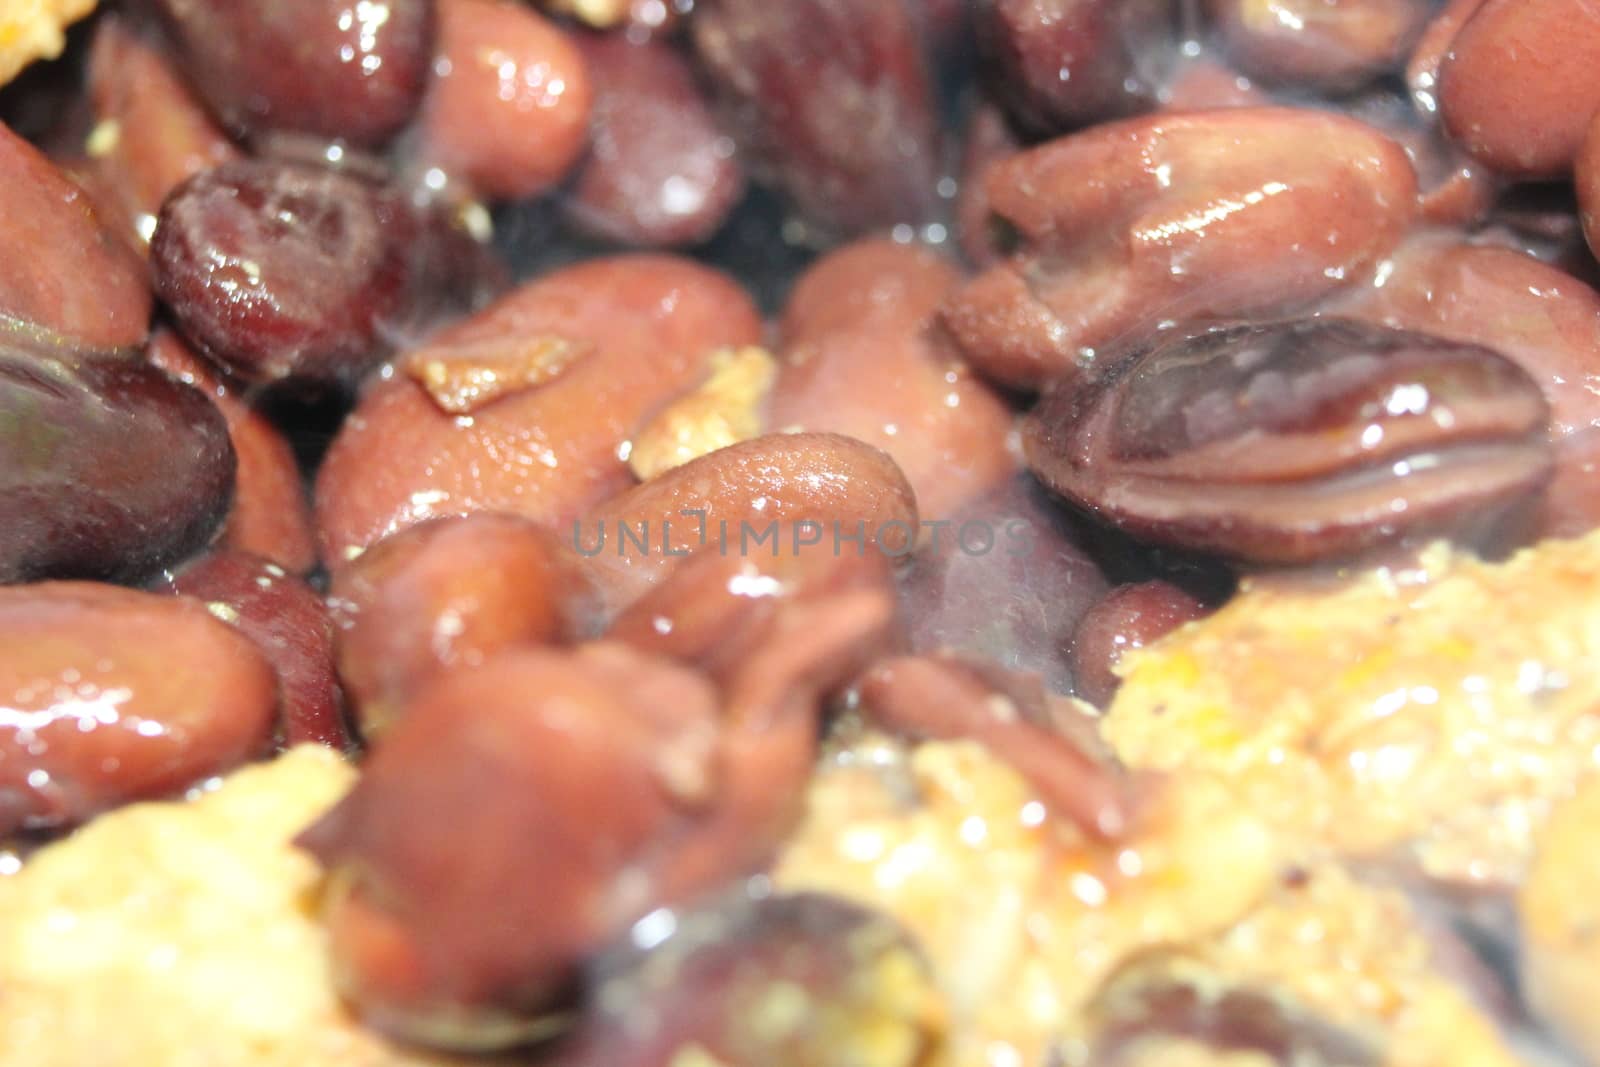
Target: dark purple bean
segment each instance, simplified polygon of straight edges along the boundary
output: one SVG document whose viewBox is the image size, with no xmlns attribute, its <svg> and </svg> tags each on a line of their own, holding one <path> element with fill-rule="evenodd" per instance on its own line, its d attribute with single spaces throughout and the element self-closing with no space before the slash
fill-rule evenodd
<svg viewBox="0 0 1600 1067">
<path fill-rule="evenodd" d="M 707 1061 L 734 1067 L 912 1067 L 925 1063 L 939 1043 L 943 1009 L 927 963 L 908 933 L 889 918 L 842 899 L 818 894 L 756 897 L 741 891 L 691 910 L 654 915 L 636 928 L 633 938 L 599 959 L 593 969 L 588 1000 L 575 1034 L 553 1061 L 563 1067 L 661 1067 L 688 1062 L 685 1050 L 698 1049 Z M 664 941 L 655 931 L 671 929 Z"/>
<path fill-rule="evenodd" d="M 1545 434 L 1549 411 L 1536 383 L 1519 367 L 1487 348 L 1343 320 L 1320 319 L 1234 327 L 1163 343 L 1132 357 L 1095 383 L 1065 383 L 1044 399 L 1024 428 L 1025 453 L 1036 474 L 1070 502 L 1139 538 L 1258 564 L 1300 563 L 1347 556 L 1409 535 L 1450 536 L 1469 542 L 1506 532 L 1504 522 L 1533 500 L 1551 475 L 1552 453 Z"/>
<path fill-rule="evenodd" d="M 726 106 L 731 123 L 752 163 L 788 194 L 806 217 L 824 228 L 852 233 L 896 223 L 923 223 L 935 213 L 941 162 L 937 116 L 924 46 L 907 0 L 701 0 L 689 25 L 694 44 Z"/>
<path fill-rule="evenodd" d="M 1257 1053 L 1284 1067 L 1376 1067 L 1385 1059 L 1366 1037 L 1314 1016 L 1309 1010 L 1280 996 L 1232 985 L 1218 976 L 1198 976 L 1190 964 L 1163 971 L 1160 959 L 1135 966 L 1132 972 L 1110 983 L 1090 1012 L 1097 1033 L 1089 1063 L 1096 1067 L 1116 1067 L 1121 1064 L 1158 1062 L 1161 1043 L 1176 1041 L 1199 1042 L 1221 1053 Z"/>
<path fill-rule="evenodd" d="M 987 76 L 997 96 L 1014 120 L 1030 132 L 1042 136 L 1151 109 L 1156 101 L 1155 87 L 1139 70 L 1135 60 L 1172 29 L 1172 0 L 981 0 L 976 6 L 976 25 Z"/>
<path fill-rule="evenodd" d="M 408 122 L 419 105 L 432 55 L 435 10 L 431 0 L 258 0 L 156 0 L 178 44 L 184 67 L 209 105 L 238 134 L 279 130 L 316 134 L 363 144 L 380 144 Z"/>
<path fill-rule="evenodd" d="M 947 649 L 992 660 L 1009 669 L 1039 674 L 1051 689 L 1066 693 L 1072 676 L 1065 655 L 1066 643 L 1081 617 L 1108 589 L 1097 566 L 1070 537 L 1058 511 L 1026 474 L 981 497 L 931 534 L 902 581 L 903 614 L 910 626 L 913 650 L 928 655 Z"/>
<path fill-rule="evenodd" d="M 1114 669 L 1126 651 L 1143 647 L 1188 622 L 1205 615 L 1205 606 L 1178 586 L 1156 579 L 1118 587 L 1083 616 L 1073 634 L 1069 653 L 1076 696 L 1103 708 L 1108 706 L 1121 682 Z"/>
<path fill-rule="evenodd" d="M 243 161 L 204 172 L 178 188 L 163 206 L 150 247 L 158 293 L 171 309 L 183 333 L 201 350 L 251 381 L 266 381 L 294 377 L 327 381 L 352 378 L 385 354 L 376 337 L 380 320 L 398 314 L 405 301 L 407 277 L 405 250 L 415 225 L 407 207 L 361 179 L 327 170 L 286 163 Z"/>
<path fill-rule="evenodd" d="M 651 247 L 691 244 L 706 240 L 717 230 L 743 193 L 743 172 L 734 157 L 733 141 L 720 132 L 686 64 L 674 49 L 658 43 L 631 44 L 624 35 L 610 34 L 582 36 L 580 46 L 596 92 L 590 122 L 590 153 L 563 203 L 568 216 L 581 231 L 621 243 Z"/>
<path fill-rule="evenodd" d="M 133 354 L 84 353 L 48 338 L 0 322 L 0 466 L 0 581 L 12 582 L 49 577 L 140 578 L 199 549 L 213 537 L 228 510 L 233 495 L 236 460 L 222 413 L 201 392 L 177 381 Z"/>
<path fill-rule="evenodd" d="M 162 582 L 165 590 L 203 602 L 212 614 L 234 626 L 254 643 L 277 675 L 280 700 L 278 734 L 284 746 L 313 741 L 343 750 L 352 744 L 344 719 L 341 696 L 335 675 L 333 650 L 334 624 L 324 601 L 303 581 L 262 558 L 225 549 L 203 557 Z"/>
</svg>

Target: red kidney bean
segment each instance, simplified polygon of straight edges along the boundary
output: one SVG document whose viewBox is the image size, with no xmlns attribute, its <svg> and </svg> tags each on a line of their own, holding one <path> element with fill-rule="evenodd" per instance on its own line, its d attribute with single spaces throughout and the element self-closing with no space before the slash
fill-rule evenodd
<svg viewBox="0 0 1600 1067">
<path fill-rule="evenodd" d="M 449 670 L 477 665 L 502 648 L 521 643 L 556 643 L 578 638 L 590 627 L 589 591 L 569 548 L 557 535 L 528 520 L 512 515 L 482 513 L 422 523 L 381 541 L 335 575 L 329 596 L 338 625 L 338 665 L 364 736 L 374 737 L 389 725 L 411 697 L 430 679 Z"/>
<path fill-rule="evenodd" d="M 1007 669 L 1039 675 L 1054 692 L 1070 692 L 1071 674 L 1064 652 L 1080 617 L 1108 590 L 1100 569 L 1069 534 L 1060 511 L 1026 475 L 1012 479 L 967 506 L 920 548 L 902 582 L 903 613 L 908 622 L 913 650 L 922 655 L 953 651 L 972 657 L 990 660 Z"/>
<path fill-rule="evenodd" d="M 88 88 L 99 124 L 95 135 L 110 143 L 89 145 L 97 168 L 130 235 L 143 247 L 153 230 L 155 217 L 168 194 L 185 180 L 206 169 L 236 160 L 241 154 L 206 111 L 173 66 L 166 52 L 154 40 L 120 17 L 112 16 L 98 21 L 89 60 Z"/>
<path fill-rule="evenodd" d="M 244 161 L 210 170 L 183 184 L 164 204 L 150 245 L 157 289 L 186 335 L 200 350 L 251 381 L 269 381 L 292 377 L 321 381 L 351 381 L 385 354 L 377 335 L 381 320 L 399 313 L 406 287 L 405 258 L 413 221 L 402 203 L 365 181 L 322 168 L 267 161 Z"/>
<path fill-rule="evenodd" d="M 798 281 L 783 321 L 783 363 L 769 402 L 769 420 L 773 428 L 842 433 L 884 450 L 897 462 L 916 493 L 919 512 L 929 519 L 945 519 L 978 494 L 1014 473 L 1019 465 L 1009 446 L 1013 417 L 1004 402 L 962 363 L 937 322 L 938 307 L 960 279 L 955 269 L 932 251 L 882 240 L 849 244 L 818 261 Z"/>
<path fill-rule="evenodd" d="M 211 540 L 229 507 L 234 488 L 235 458 L 223 416 L 206 397 L 131 354 L 88 353 L 0 322 L 0 515 L 0 582 L 50 577 L 139 579 L 199 549 Z"/>
<path fill-rule="evenodd" d="M 114 348 L 141 344 L 148 331 L 152 300 L 146 269 L 133 248 L 98 219 L 85 191 L 25 141 L 0 124 L 0 217 L 0 314 L 45 328 L 89 348 Z"/>
<path fill-rule="evenodd" d="M 336 887 L 327 914 L 337 980 L 367 1022 L 403 1036 L 449 1047 L 490 1048 L 516 1044 L 572 983 L 578 963 L 657 907 L 679 905 L 760 868 L 798 819 L 815 749 L 817 703 L 893 618 L 887 592 L 856 591 L 808 602 L 789 601 L 767 640 L 718 687 L 696 672 L 610 642 L 569 652 L 507 649 L 479 668 L 446 673 L 422 692 L 373 754 L 356 789 L 301 839 L 332 871 Z"/>
<path fill-rule="evenodd" d="M 1283 324 L 1235 327 L 1157 345 L 1094 384 L 1062 387 L 1047 394 L 1024 430 L 1025 453 L 1036 475 L 1075 505 L 1140 538 L 1256 564 L 1300 563 L 1347 556 L 1408 536 L 1452 536 L 1470 543 L 1499 537 L 1537 498 L 1552 472 L 1546 433 L 1549 409 L 1535 382 L 1515 364 L 1487 348 L 1347 320 L 1315 319 Z"/>
<path fill-rule="evenodd" d="M 1575 161 L 1574 170 L 1574 179 L 1579 205 L 1579 217 L 1584 235 L 1591 252 L 1600 247 L 1600 120 L 1591 124 Z"/>
<path fill-rule="evenodd" d="M 176 41 L 186 71 L 211 108 L 238 134 L 279 130 L 308 133 L 368 145 L 381 144 L 411 120 L 422 94 L 434 38 L 433 0 L 387 0 L 380 4 L 351 0 L 274 0 L 270 3 L 240 3 L 235 0 L 156 0 Z"/>
<path fill-rule="evenodd" d="M 1419 180 L 1418 214 L 1421 221 L 1444 226 L 1465 226 L 1479 222 L 1491 211 L 1501 183 L 1497 176 L 1446 138 L 1435 122 L 1427 119 L 1401 94 L 1384 89 L 1342 102 L 1345 114 L 1381 129 L 1405 148 Z"/>
<path fill-rule="evenodd" d="M 770 434 L 715 451 L 669 471 L 605 501 L 574 526 L 575 543 L 608 606 L 619 607 L 631 603 L 697 551 L 774 556 L 812 542 L 841 552 L 909 554 L 918 536 L 918 511 L 915 495 L 890 456 L 855 439 L 828 433 Z M 787 546 L 777 543 L 781 528 L 789 528 L 796 540 Z"/>
<path fill-rule="evenodd" d="M 1438 113 L 1439 72 L 1462 25 L 1482 6 L 1485 0 L 1445 0 L 1425 28 L 1414 49 L 1405 71 L 1406 81 L 1414 105 L 1420 114 L 1432 116 Z"/>
<path fill-rule="evenodd" d="M 1400 67 L 1422 30 L 1430 12 L 1431 0 L 1278 0 L 1265 4 L 1248 0 L 1207 0 L 1207 9 L 1231 59 L 1247 74 L 1269 82 L 1288 82 L 1327 91 L 1352 90 Z"/>
<path fill-rule="evenodd" d="M 1099 838 L 1116 837 L 1125 831 L 1131 815 L 1131 800 L 1116 768 L 1081 748 L 1073 738 L 1055 729 L 1043 687 L 1019 703 L 1008 690 L 1023 683 L 1022 679 L 1006 679 L 996 686 L 985 668 L 975 669 L 955 658 L 903 657 L 878 662 L 858 686 L 863 715 L 873 722 L 917 738 L 978 741 L 1029 779 L 1047 805 L 1086 833 Z"/>
<path fill-rule="evenodd" d="M 1150 109 L 1155 103 L 1155 88 L 1141 68 L 1140 60 L 1175 29 L 1172 0 L 983 0 L 974 6 L 979 46 L 995 96 L 1022 127 L 1043 136 Z"/>
<path fill-rule="evenodd" d="M 179 570 L 163 583 L 163 591 L 197 600 L 213 615 L 235 627 L 253 643 L 273 669 L 277 679 L 279 697 L 278 740 L 285 747 L 312 741 L 344 751 L 354 745 L 346 726 L 334 663 L 334 623 L 325 603 L 310 586 L 269 561 L 239 552 L 223 550 L 208 554 Z"/>
<path fill-rule="evenodd" d="M 233 501 L 222 528 L 220 543 L 237 551 L 259 556 L 295 574 L 307 574 L 318 564 L 308 495 L 291 446 L 275 425 L 244 398 L 238 385 L 191 351 L 176 334 L 163 327 L 153 335 L 145 351 L 150 362 L 173 377 L 211 397 L 224 418 L 237 461 Z"/>
<path fill-rule="evenodd" d="M 945 319 L 974 367 L 1007 384 L 1035 388 L 1052 378 L 1073 374 L 1166 324 L 1280 314 L 1368 276 L 1416 215 L 1416 177 L 1403 149 L 1368 126 L 1337 116 L 1302 110 L 1265 108 L 1160 115 L 1108 124 L 1030 150 L 997 165 L 988 180 L 991 209 L 1014 227 L 1022 241 L 1018 253 L 966 285 L 946 307 Z"/>
<path fill-rule="evenodd" d="M 1600 57 L 1600 12 L 1584 0 L 1488 0 L 1459 28 L 1439 73 L 1439 107 L 1446 131 L 1472 155 L 1500 173 L 1521 178 L 1558 177 L 1570 169 L 1592 116 L 1600 105 L 1600 84 L 1591 76 Z"/>
<path fill-rule="evenodd" d="M 1205 616 L 1206 607 L 1178 586 L 1161 580 L 1152 580 L 1118 587 L 1088 611 L 1080 621 L 1072 637 L 1070 655 L 1076 695 L 1102 708 L 1108 707 L 1121 681 L 1115 670 L 1125 651 L 1145 647 L 1186 623 Z"/>
<path fill-rule="evenodd" d="M 165 795 L 237 765 L 258 752 L 269 736 L 277 695 L 272 671 L 253 645 L 195 603 L 94 583 L 59 582 L 0 589 L 0 688 L 6 708 L 0 718 L 0 837 L 25 828 L 54 828 L 76 823 L 117 804 Z"/>
<path fill-rule="evenodd" d="M 373 383 L 342 427 L 319 474 L 315 502 L 325 561 L 336 568 L 376 539 L 428 518 L 486 510 L 512 511 L 559 528 L 634 481 L 618 451 L 650 413 L 696 383 L 716 348 L 755 344 L 763 332 L 759 315 L 741 289 L 718 272 L 672 257 L 635 255 L 591 260 L 530 282 L 406 356 L 400 372 Z M 573 361 L 536 386 L 517 387 L 467 414 L 447 413 L 407 371 L 450 364 L 499 375 L 540 351 L 565 350 Z"/>
<path fill-rule="evenodd" d="M 482 195 L 498 200 L 532 197 L 556 184 L 579 159 L 585 146 L 594 92 L 582 53 L 563 31 L 531 10 L 509 0 L 439 0 L 439 51 L 422 113 L 419 151 L 423 161 L 462 179 Z"/>
<path fill-rule="evenodd" d="M 898 223 L 921 224 L 938 214 L 937 184 L 943 160 L 928 59 L 909 0 L 798 0 L 776 4 L 763 0 L 699 0 L 688 30 L 751 167 L 786 193 L 805 217 L 823 229 L 850 234 Z"/>
<path fill-rule="evenodd" d="M 980 269 L 992 266 L 1002 258 L 1005 250 L 1001 247 L 1003 236 L 992 221 L 987 194 L 987 181 L 990 170 L 995 164 L 1016 154 L 1021 148 L 1020 141 L 1008 125 L 1003 114 L 994 105 L 982 104 L 974 110 L 968 121 L 965 133 L 956 215 L 957 234 L 961 251 L 970 265 Z"/>
<path fill-rule="evenodd" d="M 696 244 L 711 238 L 745 192 L 742 169 L 735 157 L 733 141 L 720 132 L 687 64 L 673 48 L 657 43 L 632 44 L 623 35 L 586 35 L 578 40 L 595 90 L 589 153 L 561 203 L 566 216 L 579 231 L 623 244 L 650 247 Z"/>
<path fill-rule="evenodd" d="M 602 993 L 586 1000 L 575 1034 L 559 1046 L 548 1067 L 660 1067 L 683 1059 L 683 1049 L 701 1050 L 712 1063 L 820 1067 L 912 1067 L 932 1061 L 941 1045 L 942 1010 L 933 977 L 916 943 L 891 919 L 841 899 L 818 894 L 765 896 L 733 892 L 671 915 L 671 934 L 647 950 L 622 941 L 592 967 L 587 986 Z M 794 1002 L 805 1009 L 776 1029 L 756 1006 Z"/>
</svg>

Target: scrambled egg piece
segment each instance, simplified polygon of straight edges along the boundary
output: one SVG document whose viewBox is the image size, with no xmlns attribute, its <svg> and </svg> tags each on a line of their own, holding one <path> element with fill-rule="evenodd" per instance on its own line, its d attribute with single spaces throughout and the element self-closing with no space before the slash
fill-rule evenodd
<svg viewBox="0 0 1600 1067">
<path fill-rule="evenodd" d="M 1414 570 L 1380 569 L 1331 586 L 1304 579 L 1254 582 L 1218 613 L 1126 658 L 1124 683 L 1103 724 L 1104 737 L 1132 767 L 1214 773 L 1237 785 L 1246 804 L 1311 849 L 1403 860 L 1434 878 L 1493 886 L 1517 885 L 1531 857 L 1534 834 L 1553 803 L 1594 770 L 1600 743 L 1600 532 L 1580 540 L 1547 543 L 1494 565 L 1435 546 Z"/>
<path fill-rule="evenodd" d="M 98 0 L 5 0 L 0 6 L 0 86 L 8 82 L 35 60 L 57 58 L 65 46 L 65 30 L 72 24 L 92 12 Z"/>
<path fill-rule="evenodd" d="M 922 743 L 908 755 L 909 797 L 885 766 L 898 758 L 894 743 L 868 736 L 847 757 L 823 767 L 812 785 L 807 818 L 778 863 L 773 880 L 780 890 L 829 892 L 864 903 L 896 918 L 918 937 L 934 964 L 949 1010 L 950 1042 L 939 1067 L 1044 1063 L 1051 1047 L 1075 1031 L 1083 1008 L 1112 969 L 1142 949 L 1219 931 L 1245 914 L 1276 877 L 1275 845 L 1265 828 L 1216 783 L 1200 780 L 1176 783 L 1162 795 L 1143 832 L 1119 847 L 1092 844 L 1046 814 L 1021 777 L 974 742 Z"/>
<path fill-rule="evenodd" d="M 305 745 L 268 764 L 242 769 L 193 803 L 145 803 L 103 815 L 75 834 L 32 855 L 18 874 L 0 880 L 0 1067 L 439 1067 L 460 1061 L 401 1051 L 353 1023 L 335 997 L 321 928 L 312 910 L 320 872 L 311 857 L 291 847 L 290 839 L 341 796 L 354 780 L 355 770 L 327 748 Z"/>
<path fill-rule="evenodd" d="M 1539 836 L 1536 860 L 1517 902 L 1523 943 L 1523 972 L 1530 1000 L 1545 1019 L 1560 1029 L 1590 1061 L 1600 1061 L 1600 1016 L 1593 1008 L 1594 991 L 1600 984 L 1600 847 L 1600 780 L 1591 780 L 1573 797 L 1558 807 Z"/>
</svg>

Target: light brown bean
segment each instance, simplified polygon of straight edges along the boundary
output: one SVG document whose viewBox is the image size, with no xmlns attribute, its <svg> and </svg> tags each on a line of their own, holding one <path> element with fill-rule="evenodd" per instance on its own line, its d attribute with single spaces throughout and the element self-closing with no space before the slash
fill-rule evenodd
<svg viewBox="0 0 1600 1067">
<path fill-rule="evenodd" d="M 1208 9 L 1230 56 L 1246 73 L 1264 80 L 1332 90 L 1356 88 L 1400 66 L 1422 29 L 1430 11 L 1430 0 L 1271 0 L 1207 0 Z"/>
<path fill-rule="evenodd" d="M 0 837 L 25 827 L 50 828 L 73 824 L 114 805 L 169 793 L 236 766 L 262 749 L 273 725 L 278 695 L 274 673 L 249 639 L 215 618 L 198 602 L 93 583 L 54 582 L 0 588 L 0 806 Z"/>
</svg>

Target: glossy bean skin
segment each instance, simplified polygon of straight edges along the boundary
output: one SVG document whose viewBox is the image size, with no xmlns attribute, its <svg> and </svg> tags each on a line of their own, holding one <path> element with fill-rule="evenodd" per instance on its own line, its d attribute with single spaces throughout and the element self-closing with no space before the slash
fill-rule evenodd
<svg viewBox="0 0 1600 1067">
<path fill-rule="evenodd" d="M 464 417 L 445 412 L 406 372 L 373 382 L 343 425 L 318 476 L 316 510 L 324 556 L 335 569 L 379 538 L 429 518 L 487 510 L 512 512 L 564 529 L 594 505 L 634 483 L 618 450 L 651 412 L 700 381 L 716 349 L 758 343 L 762 333 L 761 319 L 745 293 L 725 276 L 681 258 L 635 255 L 592 260 L 531 281 L 403 357 L 403 366 L 450 358 L 492 369 L 540 339 L 571 343 L 577 360 L 539 386 L 512 391 Z"/>
<path fill-rule="evenodd" d="M 1484 4 L 1486 0 L 1446 0 L 1425 27 L 1406 66 L 1405 75 L 1407 86 L 1419 115 L 1436 116 L 1439 110 L 1439 73 L 1460 28 Z"/>
<path fill-rule="evenodd" d="M 1000 677 L 1004 672 L 987 664 L 975 666 L 955 657 L 939 657 L 900 657 L 879 661 L 863 677 L 858 687 L 862 714 L 876 724 L 917 739 L 977 740 L 1028 779 L 1046 805 L 1086 834 L 1099 839 L 1114 838 L 1126 831 L 1132 812 L 1131 793 L 1116 766 L 1060 728 L 1053 718 L 1078 713 L 1055 709 L 1036 677 Z M 1093 722 L 1083 718 L 1076 733 L 1093 736 Z"/>
<path fill-rule="evenodd" d="M 0 437 L 0 508 L 8 517 L 0 527 L 0 581 L 15 582 L 50 577 L 82 577 L 137 580 L 209 544 L 229 509 L 234 489 L 236 460 L 223 415 L 202 393 L 168 376 L 133 353 L 90 353 L 0 324 Z"/>
<path fill-rule="evenodd" d="M 821 694 L 834 688 L 893 618 L 893 602 L 884 592 L 855 591 L 787 605 L 768 625 L 769 638 L 720 683 L 678 664 L 609 641 L 562 652 L 532 648 L 508 649 L 478 668 L 449 672 L 424 689 L 371 756 L 360 785 L 301 839 L 332 871 L 337 887 L 326 914 L 339 986 L 368 1023 L 414 1040 L 449 1048 L 496 1048 L 523 1041 L 570 988 L 581 962 L 655 908 L 679 905 L 760 869 L 798 818 L 816 747 L 816 715 Z M 480 873 L 469 880 L 456 875 L 465 866 Z"/>
<path fill-rule="evenodd" d="M 700 0 L 689 25 L 690 36 L 752 168 L 787 194 L 805 218 L 826 231 L 849 235 L 897 223 L 921 224 L 936 215 L 941 148 L 925 43 L 906 0 L 806 0 L 778 5 L 761 0 Z"/>
<path fill-rule="evenodd" d="M 283 433 L 249 403 L 241 385 L 195 354 L 177 335 L 163 326 L 152 337 L 145 351 L 150 363 L 211 398 L 225 420 L 236 461 L 234 496 L 219 538 L 220 544 L 244 553 L 259 556 L 295 574 L 305 575 L 316 567 L 318 560 L 309 499 L 294 453 Z"/>
<path fill-rule="evenodd" d="M 1220 330 L 1155 346 L 1093 385 L 1062 388 L 1047 395 L 1024 429 L 1024 448 L 1033 471 L 1049 486 L 1081 509 L 1142 539 L 1255 564 L 1296 564 L 1348 556 L 1409 536 L 1451 536 L 1470 542 L 1498 537 L 1536 501 L 1552 471 L 1552 454 L 1545 432 L 1550 410 L 1534 381 L 1514 363 L 1486 348 L 1344 320 L 1315 319 Z"/>
<path fill-rule="evenodd" d="M 880 239 L 852 243 L 825 256 L 799 279 L 783 321 L 783 363 L 769 402 L 770 426 L 782 430 L 799 429 L 848 435 L 884 450 L 896 461 L 915 491 L 921 516 L 941 520 L 1018 469 L 1009 444 L 1013 416 L 1001 398 L 961 362 L 937 320 L 938 308 L 960 277 L 950 264 L 931 251 Z"/>
<path fill-rule="evenodd" d="M 420 100 L 434 43 L 434 5 L 431 0 L 392 0 L 378 8 L 351 0 L 277 0 L 269 4 L 237 3 L 232 0 L 157 0 L 177 46 L 185 71 L 215 113 L 238 135 L 278 130 L 305 133 L 367 145 L 381 145 L 410 120 Z"/>
<path fill-rule="evenodd" d="M 143 248 L 163 202 L 171 191 L 197 172 L 238 159 L 241 153 L 203 107 L 159 43 L 135 26 L 115 16 L 98 22 L 89 60 L 88 88 L 100 129 L 111 131 L 111 146 L 97 151 L 91 144 L 91 152 L 130 236 Z"/>
<path fill-rule="evenodd" d="M 673 913 L 673 934 L 647 951 L 624 942 L 610 948 L 588 970 L 587 985 L 592 991 L 573 1034 L 559 1045 L 548 1067 L 662 1067 L 682 1059 L 685 1048 L 702 1050 L 718 1063 L 772 1067 L 916 1067 L 935 1054 L 943 1028 L 943 1006 L 928 964 L 912 937 L 892 919 L 840 898 L 817 894 L 765 896 L 734 890 Z M 799 999 L 795 1020 L 773 1027 L 762 1006 Z"/>
<path fill-rule="evenodd" d="M 713 236 L 744 193 L 744 177 L 731 140 L 722 134 L 685 61 L 674 49 L 659 43 L 631 44 L 626 36 L 586 34 L 579 42 L 595 91 L 589 153 L 563 197 L 562 208 L 569 221 L 584 233 L 633 247 L 666 247 L 697 244 Z"/>
<path fill-rule="evenodd" d="M 204 353 L 249 381 L 266 382 L 292 377 L 325 382 L 352 381 L 384 355 L 377 329 L 384 317 L 397 314 L 405 294 L 407 245 L 413 220 L 403 203 L 363 180 L 320 167 L 250 159 L 203 172 L 179 187 L 162 206 L 150 248 L 157 291 L 172 311 L 184 336 Z"/>
<path fill-rule="evenodd" d="M 586 143 L 594 90 L 582 53 L 564 31 L 531 10 L 509 0 L 439 0 L 439 44 L 420 124 L 422 160 L 462 179 L 483 196 L 493 199 L 521 199 L 551 188 L 578 160 Z"/>
<path fill-rule="evenodd" d="M 1600 89 L 1591 75 L 1600 54 L 1600 12 L 1580 0 L 1488 0 L 1459 28 L 1439 73 L 1439 109 L 1446 131 L 1471 154 L 1500 173 L 1520 178 L 1557 178 L 1570 168 L 1600 99 Z"/>
<path fill-rule="evenodd" d="M 901 582 L 902 603 L 914 652 L 927 655 L 953 651 L 974 659 L 988 659 L 1009 670 L 1039 675 L 1053 692 L 1070 692 L 1073 677 L 1064 650 L 1079 619 L 1109 588 L 1098 566 L 1077 542 L 1056 505 L 1028 475 L 1013 478 L 968 505 L 942 529 L 935 529 L 918 551 Z"/>
<path fill-rule="evenodd" d="M 326 604 L 308 584 L 265 559 L 230 550 L 218 550 L 191 562 L 162 583 L 162 591 L 198 601 L 214 616 L 235 627 L 251 641 L 274 670 L 278 689 L 277 739 L 282 748 L 313 741 L 343 751 L 354 745 L 344 719 L 342 696 L 334 668 L 334 624 Z"/>
<path fill-rule="evenodd" d="M 216 619 L 197 603 L 95 583 L 52 582 L 0 589 L 0 691 L 6 712 L 0 731 L 0 837 L 22 829 L 50 829 L 74 824 L 119 803 L 160 796 L 231 768 L 261 751 L 270 734 L 277 695 L 273 672 L 249 640 Z"/>
<path fill-rule="evenodd" d="M 977 35 L 989 81 L 998 99 L 1021 128 L 1045 136 L 1153 108 L 1156 89 L 1140 68 L 1139 56 L 1173 30 L 1173 5 L 1167 0 L 980 0 L 974 12 Z"/>
<path fill-rule="evenodd" d="M 153 303 L 146 271 L 133 247 L 98 217 L 85 191 L 28 143 L 0 123 L 0 187 L 7 191 L 0 199 L 0 314 L 49 330 L 73 342 L 91 348 L 116 348 L 144 342 Z"/>
<path fill-rule="evenodd" d="M 517 516 L 484 513 L 429 521 L 385 539 L 335 574 L 329 595 L 338 627 L 338 667 L 364 737 L 377 737 L 428 680 L 443 672 L 481 663 L 500 649 L 521 643 L 560 643 L 580 637 L 589 627 L 589 591 L 570 549 L 553 533 Z"/>
<path fill-rule="evenodd" d="M 1138 342 L 1166 322 L 1182 323 L 1282 313 L 1370 274 L 1416 215 L 1416 177 L 1403 148 L 1368 126 L 1337 116 L 1294 109 L 1260 108 L 1159 115 L 1106 124 L 1019 154 L 990 171 L 990 209 L 1017 231 L 1021 246 L 1005 264 L 990 268 L 960 290 L 945 309 L 945 319 L 972 365 L 1003 383 L 1028 388 L 1079 371 L 1118 347 Z"/>
<path fill-rule="evenodd" d="M 1267 5 L 1246 0 L 1207 0 L 1207 10 L 1229 56 L 1246 73 L 1265 81 L 1294 84 L 1329 91 L 1350 90 L 1401 67 L 1430 14 L 1430 0 L 1275 0 Z"/>
<path fill-rule="evenodd" d="M 839 552 L 909 554 L 918 532 L 918 507 L 914 491 L 888 454 L 852 438 L 828 433 L 771 434 L 718 450 L 659 475 L 600 504 L 572 528 L 575 545 L 610 612 L 635 600 L 698 551 L 777 555 L 812 537 L 830 553 L 838 537 Z M 777 537 L 784 528 L 791 532 L 790 545 L 778 544 Z M 860 544 L 841 540 L 859 533 L 865 538 Z"/>
<path fill-rule="evenodd" d="M 1591 122 L 1574 164 L 1574 181 L 1580 208 L 1579 217 L 1587 244 L 1592 254 L 1600 244 L 1600 122 Z"/>
<path fill-rule="evenodd" d="M 1159 579 L 1119 586 L 1087 612 L 1072 635 L 1071 652 L 1075 694 L 1100 708 L 1107 708 L 1121 681 L 1114 669 L 1126 651 L 1143 647 L 1186 623 L 1205 616 L 1204 604 L 1173 584 Z"/>
</svg>

